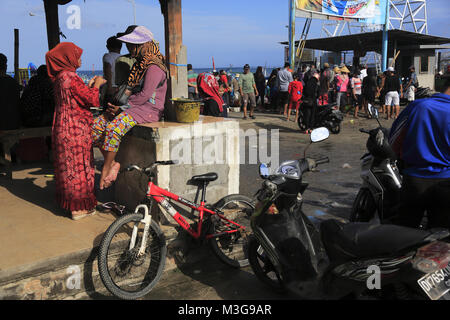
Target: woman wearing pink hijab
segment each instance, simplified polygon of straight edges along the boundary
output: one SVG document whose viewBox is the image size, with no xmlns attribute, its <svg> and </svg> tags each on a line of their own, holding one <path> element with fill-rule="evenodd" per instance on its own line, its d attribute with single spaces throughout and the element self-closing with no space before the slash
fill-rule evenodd
<svg viewBox="0 0 450 320">
<path fill-rule="evenodd" d="M 75 71 L 81 66 L 81 57 L 83 50 L 72 43 L 64 42 L 59 44 L 46 54 L 46 62 L 49 76 L 53 82 L 55 103 L 55 111 L 52 132 L 53 155 L 56 187 L 56 198 L 59 205 L 63 208 L 71 212 L 73 221 L 95 214 L 95 208 L 97 201 L 94 192 L 94 176 L 93 155 L 91 129 L 93 121 L 93 116 L 89 109 L 91 107 L 99 107 L 99 87 L 107 81 L 100 77 L 94 77 L 87 87 Z"/>
</svg>

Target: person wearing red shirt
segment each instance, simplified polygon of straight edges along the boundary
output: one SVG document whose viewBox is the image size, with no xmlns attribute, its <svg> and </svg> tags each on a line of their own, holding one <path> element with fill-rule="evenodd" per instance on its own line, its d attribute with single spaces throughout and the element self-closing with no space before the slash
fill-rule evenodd
<svg viewBox="0 0 450 320">
<path fill-rule="evenodd" d="M 298 114 L 300 103 L 301 97 L 302 99 L 303 86 L 302 82 L 298 80 L 298 76 L 296 73 L 293 77 L 294 81 L 290 82 L 289 85 L 288 89 L 289 97 L 289 104 L 287 116 L 287 120 L 288 122 L 291 114 L 291 109 L 295 107 L 296 113 L 295 122 L 299 121 L 298 120 Z"/>
</svg>

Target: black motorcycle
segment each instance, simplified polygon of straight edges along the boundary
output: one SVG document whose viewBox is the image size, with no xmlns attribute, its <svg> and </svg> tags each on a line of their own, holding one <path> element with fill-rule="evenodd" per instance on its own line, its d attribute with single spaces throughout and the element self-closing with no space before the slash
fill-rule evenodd
<svg viewBox="0 0 450 320">
<path fill-rule="evenodd" d="M 355 222 L 367 222 L 376 220 L 382 223 L 388 221 L 396 215 L 401 204 L 400 195 L 402 184 L 402 178 L 398 165 L 397 158 L 388 141 L 388 130 L 380 125 L 378 118 L 378 114 L 376 109 L 369 105 L 369 112 L 373 118 L 377 120 L 379 127 L 371 130 L 361 129 L 359 131 L 368 135 L 366 146 L 368 152 L 361 157 L 361 171 L 362 185 L 354 201 L 350 217 L 350 221 Z"/>
<path fill-rule="evenodd" d="M 450 244 L 440 240 L 450 236 L 449 230 L 428 231 L 392 225 L 361 223 L 345 223 L 333 218 L 322 221 L 310 219 L 302 210 L 303 194 L 309 185 L 301 180 L 306 172 L 315 171 L 318 165 L 329 162 L 328 158 L 315 160 L 306 158 L 298 160 L 285 161 L 272 175 L 263 163 L 260 167 L 260 174 L 264 181 L 257 195 L 258 202 L 251 219 L 253 234 L 248 245 L 248 258 L 255 275 L 266 284 L 279 291 L 288 291 L 304 299 L 332 299 L 356 297 L 369 292 L 371 297 L 408 299 L 425 297 L 424 292 L 430 299 L 440 299 L 450 291 Z M 325 127 L 313 131 L 311 135 L 312 142 L 323 140 L 329 132 Z"/>
<path fill-rule="evenodd" d="M 341 111 L 337 107 L 336 103 L 321 106 L 319 105 L 315 107 L 314 128 L 325 127 L 334 134 L 338 134 L 341 129 L 341 123 L 343 120 L 343 115 Z M 299 109 L 298 125 L 301 131 L 306 131 L 307 127 L 305 121 L 301 106 Z"/>
</svg>

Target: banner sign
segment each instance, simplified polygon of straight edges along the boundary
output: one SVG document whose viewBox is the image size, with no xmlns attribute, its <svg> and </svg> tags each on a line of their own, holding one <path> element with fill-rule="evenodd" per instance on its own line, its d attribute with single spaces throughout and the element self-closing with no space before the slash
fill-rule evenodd
<svg viewBox="0 0 450 320">
<path fill-rule="evenodd" d="M 351 20 L 369 24 L 385 24 L 385 18 L 386 6 L 388 0 L 296 0 L 296 17 L 302 17 L 333 20 Z"/>
</svg>

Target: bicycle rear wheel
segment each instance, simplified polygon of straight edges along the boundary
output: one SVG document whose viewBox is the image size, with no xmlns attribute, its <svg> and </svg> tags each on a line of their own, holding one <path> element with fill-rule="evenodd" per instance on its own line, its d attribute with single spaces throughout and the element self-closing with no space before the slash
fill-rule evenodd
<svg viewBox="0 0 450 320">
<path fill-rule="evenodd" d="M 140 298 L 150 292 L 159 280 L 164 269 L 167 249 L 164 235 L 156 222 L 152 220 L 149 231 L 145 252 L 143 256 L 137 256 L 143 235 L 144 224 L 140 222 L 143 218 L 143 214 L 137 213 L 125 215 L 116 220 L 106 231 L 100 244 L 98 260 L 98 267 L 101 278 L 106 288 L 114 295 L 119 298 L 128 300 Z M 130 250 L 129 248 L 134 225 L 138 227 L 138 231 L 134 248 Z"/>
<path fill-rule="evenodd" d="M 222 212 L 224 217 L 237 223 L 246 228 L 243 230 L 236 231 L 238 227 L 229 223 L 215 215 L 211 217 L 212 219 L 213 233 L 225 233 L 209 239 L 209 243 L 216 256 L 223 262 L 231 267 L 238 268 L 248 266 L 247 248 L 248 238 L 251 232 L 250 222 L 250 218 L 255 207 L 251 198 L 237 194 L 227 196 L 221 199 L 216 205 L 216 209 Z"/>
</svg>

